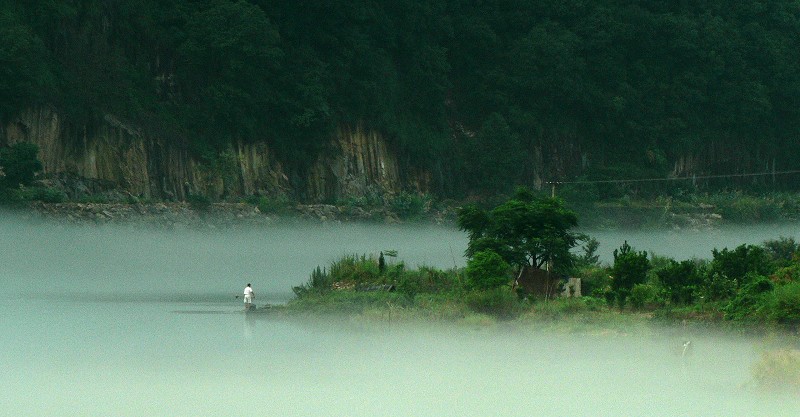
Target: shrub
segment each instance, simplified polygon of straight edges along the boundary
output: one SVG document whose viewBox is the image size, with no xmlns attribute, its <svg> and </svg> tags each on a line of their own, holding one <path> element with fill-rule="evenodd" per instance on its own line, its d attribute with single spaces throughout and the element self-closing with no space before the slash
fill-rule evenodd
<svg viewBox="0 0 800 417">
<path fill-rule="evenodd" d="M 60 203 L 66 200 L 66 196 L 64 192 L 57 189 L 51 188 L 36 188 L 35 199 L 47 203 Z"/>
<path fill-rule="evenodd" d="M 424 211 L 428 197 L 405 192 L 401 192 L 390 201 L 390 209 L 402 219 L 411 219 L 420 216 Z"/>
<path fill-rule="evenodd" d="M 774 293 L 774 297 L 769 308 L 769 315 L 771 319 L 781 324 L 796 326 L 800 323 L 800 282 L 793 282 L 788 284 L 776 287 Z"/>
<path fill-rule="evenodd" d="M 651 307 L 662 303 L 662 299 L 659 295 L 659 289 L 651 284 L 635 284 L 631 290 L 629 298 L 629 302 L 634 308 L 641 309 L 645 307 Z"/>
<path fill-rule="evenodd" d="M 466 294 L 465 298 L 465 302 L 471 310 L 501 318 L 512 318 L 519 314 L 522 309 L 522 305 L 518 298 L 507 285 L 499 288 L 489 289 L 481 291 L 472 291 Z"/>
<path fill-rule="evenodd" d="M 212 205 L 211 199 L 205 195 L 197 194 L 189 194 L 187 197 L 187 201 L 192 209 L 199 211 L 209 211 Z"/>
<path fill-rule="evenodd" d="M 734 296 L 737 292 L 736 281 L 728 279 L 728 278 L 718 273 L 714 273 L 712 274 L 707 274 L 701 288 L 702 297 L 708 301 L 714 301 L 727 300 Z"/>
<path fill-rule="evenodd" d="M 451 320 L 460 319 L 468 316 L 469 310 L 465 303 L 460 300 L 455 298 L 452 294 L 441 294 L 425 293 L 414 296 L 414 307 L 424 313 L 425 318 L 441 320 Z"/>
<path fill-rule="evenodd" d="M 612 277 L 611 284 L 612 290 L 615 294 L 620 307 L 623 307 L 634 285 L 644 283 L 650 266 L 646 251 L 637 252 L 625 241 L 621 247 L 613 252 L 614 264 L 611 271 Z"/>
<path fill-rule="evenodd" d="M 721 215 L 724 220 L 733 222 L 772 221 L 780 218 L 784 210 L 780 201 L 773 198 L 763 198 L 745 194 L 740 191 L 735 192 L 723 193 L 712 195 L 707 202 L 716 207 L 716 211 Z"/>
<path fill-rule="evenodd" d="M 488 250 L 475 253 L 468 261 L 466 269 L 467 280 L 466 285 L 468 289 L 475 290 L 485 290 L 497 288 L 509 282 L 508 272 L 510 267 L 508 263 L 504 261 L 500 255 L 491 250 Z"/>
<path fill-rule="evenodd" d="M 656 272 L 656 274 L 660 282 L 665 288 L 671 301 L 678 304 L 689 304 L 694 301 L 695 293 L 702 284 L 702 271 L 700 271 L 696 262 L 692 260 L 687 260 L 679 262 L 674 260 L 670 260 L 669 264 Z"/>
<path fill-rule="evenodd" d="M 773 289 L 773 285 L 771 281 L 761 275 L 756 277 L 748 277 L 749 283 L 743 286 L 736 295 L 732 298 L 728 304 L 723 307 L 724 317 L 729 320 L 756 320 L 760 318 L 764 318 L 766 307 L 770 300 L 769 297 Z"/>
<path fill-rule="evenodd" d="M 767 276 L 774 272 L 774 267 L 765 249 L 758 246 L 743 244 L 733 250 L 725 248 L 721 251 L 712 250 L 713 258 L 709 265 L 707 272 L 706 285 L 708 289 L 707 294 L 709 300 L 724 300 L 735 294 L 737 289 L 748 283 L 748 277 Z"/>
<path fill-rule="evenodd" d="M 269 197 L 264 196 L 256 198 L 255 204 L 261 213 L 268 214 L 285 214 L 289 212 L 292 204 L 290 199 L 284 195 L 277 195 L 279 196 Z"/>
<path fill-rule="evenodd" d="M 308 281 L 304 284 L 291 288 L 297 297 L 303 297 L 311 293 L 319 293 L 331 290 L 332 281 L 330 275 L 323 269 L 318 266 L 311 274 Z"/>
<path fill-rule="evenodd" d="M 36 158 L 39 150 L 37 145 L 25 142 L 21 142 L 6 148 L 0 149 L 0 170 L 3 174 L 0 178 L 0 188 L 14 188 L 31 185 L 37 173 L 43 169 L 42 163 Z"/>
<path fill-rule="evenodd" d="M 345 256 L 331 264 L 329 270 L 330 278 L 331 282 L 341 282 L 346 281 L 353 282 L 357 284 L 370 283 L 374 283 L 380 281 L 380 273 L 376 259 L 371 258 L 367 258 L 365 254 L 360 256 L 354 255 Z M 394 275 L 399 278 L 399 273 L 395 270 Z"/>
<path fill-rule="evenodd" d="M 19 190 L 15 189 L 7 189 L 0 186 L 0 204 L 12 206 L 13 205 L 19 204 L 22 200 L 20 196 Z"/>
<path fill-rule="evenodd" d="M 766 241 L 761 245 L 765 248 L 768 255 L 777 266 L 784 267 L 791 265 L 794 258 L 800 247 L 793 238 L 781 237 L 779 239 L 769 240 Z"/>
<path fill-rule="evenodd" d="M 774 282 L 779 284 L 783 284 L 791 282 L 800 282 L 800 263 L 795 263 L 791 265 L 777 270 L 769 277 Z"/>
<path fill-rule="evenodd" d="M 606 292 L 609 290 L 611 282 L 610 271 L 608 268 L 594 266 L 596 267 L 585 268 L 577 272 L 577 276 L 581 277 L 582 294 L 597 297 L 604 297 Z"/>
<path fill-rule="evenodd" d="M 457 288 L 458 279 L 455 272 L 447 272 L 424 266 L 415 271 L 403 271 L 395 280 L 395 284 L 398 291 L 412 297 L 420 293 L 448 292 Z"/>
<path fill-rule="evenodd" d="M 350 197 L 343 201 L 339 201 L 336 203 L 349 209 L 358 208 L 367 210 L 382 207 L 384 204 L 383 196 L 381 194 L 373 192 L 367 192 L 364 196 Z"/>
</svg>

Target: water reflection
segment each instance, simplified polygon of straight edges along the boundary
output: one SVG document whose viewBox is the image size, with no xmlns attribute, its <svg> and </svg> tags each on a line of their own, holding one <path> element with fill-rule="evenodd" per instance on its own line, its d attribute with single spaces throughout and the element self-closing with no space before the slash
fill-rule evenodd
<svg viewBox="0 0 800 417">
<path fill-rule="evenodd" d="M 244 324 L 243 328 L 244 330 L 243 334 L 245 339 L 250 340 L 253 338 L 253 332 L 256 320 L 256 318 L 251 314 L 243 313 L 244 319 Z"/>
</svg>

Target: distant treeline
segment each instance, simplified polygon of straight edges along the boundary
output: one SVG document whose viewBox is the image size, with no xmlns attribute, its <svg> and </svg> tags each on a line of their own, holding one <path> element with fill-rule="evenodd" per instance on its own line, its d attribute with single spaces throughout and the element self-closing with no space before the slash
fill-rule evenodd
<svg viewBox="0 0 800 417">
<path fill-rule="evenodd" d="M 548 177 L 618 178 L 666 175 L 681 156 L 700 154 L 721 154 L 702 168 L 707 174 L 800 167 L 800 3 L 793 0 L 750 2 L 679 0 L 519 0 L 515 1 L 417 0 L 366 1 L 310 0 L 0 0 L 0 117 L 6 122 L 29 106 L 54 105 L 77 130 L 92 129 L 107 112 L 167 138 L 181 141 L 199 153 L 217 153 L 233 140 L 266 141 L 287 165 L 299 169 L 321 151 L 337 127 L 359 125 L 382 132 L 405 162 L 431 170 L 440 194 L 496 193 L 533 182 L 537 146 L 545 150 L 547 160 L 558 159 Z M 557 149 L 580 149 L 592 163 L 574 164 Z M 783 177 L 784 187 L 798 183 Z"/>
</svg>

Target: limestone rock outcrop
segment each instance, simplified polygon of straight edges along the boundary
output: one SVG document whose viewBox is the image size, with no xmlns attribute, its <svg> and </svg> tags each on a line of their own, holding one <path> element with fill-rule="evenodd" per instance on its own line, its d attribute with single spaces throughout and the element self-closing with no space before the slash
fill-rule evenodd
<svg viewBox="0 0 800 417">
<path fill-rule="evenodd" d="M 39 146 L 39 158 L 43 164 L 43 175 L 52 185 L 63 187 L 68 195 L 109 191 L 135 198 L 184 201 L 193 193 L 218 198 L 257 195 L 267 196 L 284 195 L 301 196 L 309 202 L 330 202 L 373 195 L 392 195 L 404 190 L 428 192 L 430 182 L 427 173 L 414 171 L 409 167 L 400 167 L 386 140 L 377 133 L 359 127 L 339 129 L 330 146 L 331 152 L 320 155 L 301 178 L 290 181 L 288 172 L 265 143 L 235 142 L 215 161 L 204 160 L 191 152 L 181 140 L 144 131 L 111 115 L 106 115 L 98 127 L 92 130 L 76 129 L 50 108 L 43 107 L 26 111 L 0 128 L 0 146 L 29 141 Z"/>
</svg>

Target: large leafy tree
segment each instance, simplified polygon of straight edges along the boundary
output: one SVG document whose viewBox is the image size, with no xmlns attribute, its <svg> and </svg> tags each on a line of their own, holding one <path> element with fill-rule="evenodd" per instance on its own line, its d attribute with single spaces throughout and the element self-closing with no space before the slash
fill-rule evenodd
<svg viewBox="0 0 800 417">
<path fill-rule="evenodd" d="M 478 252 L 492 251 L 500 255 L 505 262 L 517 268 L 531 267 L 542 268 L 547 262 L 551 262 L 555 271 L 566 271 L 572 266 L 573 260 L 570 251 L 583 237 L 572 230 L 577 224 L 577 218 L 574 212 L 566 208 L 560 200 L 552 198 L 536 198 L 528 189 L 520 188 L 511 199 L 489 211 L 474 206 L 467 206 L 460 211 L 458 217 L 458 226 L 469 234 L 469 241 L 466 255 L 471 258 Z"/>
</svg>

